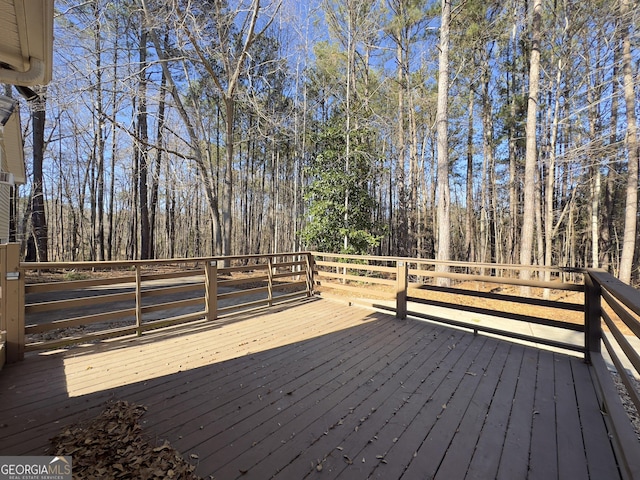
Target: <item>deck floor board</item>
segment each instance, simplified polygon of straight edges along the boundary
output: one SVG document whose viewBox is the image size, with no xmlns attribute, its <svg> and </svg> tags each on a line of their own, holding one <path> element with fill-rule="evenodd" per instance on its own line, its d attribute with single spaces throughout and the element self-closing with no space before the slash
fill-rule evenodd
<svg viewBox="0 0 640 480">
<path fill-rule="evenodd" d="M 619 473 L 615 458 L 608 454 L 610 443 L 606 428 L 603 423 L 593 421 L 589 418 L 590 414 L 600 408 L 589 371 L 583 368 L 584 364 L 579 359 L 570 359 L 575 383 L 575 387 L 585 454 L 589 456 L 587 466 L 590 478 L 615 478 Z"/>
<path fill-rule="evenodd" d="M 529 473 L 530 478 L 547 480 L 551 478 L 558 478 L 558 455 L 557 448 L 549 448 L 549 445 L 557 445 L 556 403 L 554 357 L 553 353 L 540 350 L 538 358 L 534 403 L 532 415 L 532 425 L 530 459 L 531 466 Z"/>
<path fill-rule="evenodd" d="M 501 458 L 496 452 L 502 452 L 505 441 L 505 427 L 509 422 L 509 418 L 515 397 L 516 388 L 525 348 L 519 345 L 510 345 L 508 358 L 500 374 L 497 386 L 490 404 L 469 464 L 467 467 L 466 478 L 480 480 L 487 478 L 496 478 Z"/>
<path fill-rule="evenodd" d="M 50 454 L 48 440 L 66 425 L 95 417 L 111 400 L 126 400 L 148 407 L 142 419 L 144 433 L 159 443 L 166 441 L 197 465 L 197 473 L 204 477 L 231 479 L 310 478 L 320 475 L 330 479 L 521 478 L 619 478 L 616 460 L 598 404 L 589 368 L 578 358 L 417 320 L 398 320 L 389 315 L 322 299 L 301 302 L 256 313 L 147 333 L 141 337 L 112 340 L 45 354 L 31 354 L 21 363 L 6 366 L 0 373 L 0 455 Z"/>
<path fill-rule="evenodd" d="M 558 478 L 588 478 L 587 465 L 584 448 L 576 448 L 576 445 L 583 445 L 583 440 L 578 409 L 578 402 L 575 389 L 571 363 L 562 361 L 563 360 L 555 357 L 555 377 L 556 413 L 558 453 Z"/>
<path fill-rule="evenodd" d="M 464 478 L 466 474 L 488 414 L 488 411 L 507 360 L 510 346 L 500 342 L 487 368 L 477 372 L 467 372 L 475 377 L 480 377 L 475 391 L 462 416 L 451 443 L 444 453 L 442 460 L 437 469 L 437 478 L 445 479 Z M 460 435 L 461 431 L 465 435 Z"/>
<path fill-rule="evenodd" d="M 539 351 L 527 348 L 522 359 L 521 367 L 517 377 L 516 391 L 512 402 L 508 421 L 505 425 L 504 442 L 500 457 L 500 462 L 496 478 L 502 480 L 509 480 L 519 478 L 527 478 L 529 467 L 529 456 L 531 441 L 532 422 L 534 409 L 534 397 L 538 356 Z M 494 433 L 498 439 L 499 430 Z"/>
</svg>

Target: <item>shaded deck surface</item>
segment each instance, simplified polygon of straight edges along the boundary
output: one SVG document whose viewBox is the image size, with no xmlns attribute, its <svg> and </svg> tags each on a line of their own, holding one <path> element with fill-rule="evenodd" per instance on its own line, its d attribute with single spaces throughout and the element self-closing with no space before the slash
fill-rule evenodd
<svg viewBox="0 0 640 480">
<path fill-rule="evenodd" d="M 580 359 L 415 320 L 396 320 L 392 316 L 325 300 L 313 300 L 267 312 L 151 333 L 139 338 L 114 340 L 53 353 L 28 356 L 24 362 L 6 366 L 0 373 L 0 455 L 49 453 L 49 439 L 67 425 L 96 416 L 109 400 L 125 400 L 149 407 L 143 418 L 145 434 L 161 443 L 166 439 L 186 458 L 197 454 L 197 473 L 205 478 L 226 479 L 306 478 L 385 479 L 539 478 L 604 479 L 620 478 L 588 368 Z"/>
</svg>

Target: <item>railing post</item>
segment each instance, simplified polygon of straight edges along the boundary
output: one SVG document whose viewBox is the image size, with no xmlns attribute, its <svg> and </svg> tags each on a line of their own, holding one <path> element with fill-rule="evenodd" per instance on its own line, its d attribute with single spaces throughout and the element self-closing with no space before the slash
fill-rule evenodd
<svg viewBox="0 0 640 480">
<path fill-rule="evenodd" d="M 585 290 L 584 294 L 585 302 L 585 361 L 591 364 L 591 352 L 600 353 L 601 349 L 602 328 L 601 323 L 601 288 L 599 283 L 595 282 L 588 272 L 585 272 L 584 281 Z"/>
<path fill-rule="evenodd" d="M 3 245 L 0 272 L 1 278 L 2 312 L 2 326 L 6 331 L 6 363 L 12 363 L 24 359 L 25 337 L 24 312 L 24 280 L 20 265 L 20 244 L 15 243 Z"/>
<path fill-rule="evenodd" d="M 141 276 L 141 268 L 140 264 L 136 264 L 136 287 L 135 291 L 136 307 L 136 326 L 137 336 L 142 336 L 142 298 L 141 285 L 142 281 Z"/>
<path fill-rule="evenodd" d="M 217 319 L 217 298 L 218 294 L 217 289 L 217 260 L 205 262 L 205 296 L 206 316 L 207 320 L 213 320 Z"/>
<path fill-rule="evenodd" d="M 5 303 L 6 293 L 5 295 L 6 285 L 6 245 L 0 245 L 0 369 L 4 366 L 7 360 L 6 355 L 7 345 L 6 347 L 7 325 L 6 327 Z"/>
<path fill-rule="evenodd" d="M 305 254 L 306 262 L 306 274 L 307 292 L 307 296 L 309 297 L 313 296 L 314 292 L 314 272 L 315 264 L 313 255 L 309 252 Z"/>
<path fill-rule="evenodd" d="M 397 261 L 396 284 L 396 318 L 401 319 L 405 319 L 407 314 L 407 298 L 408 276 L 408 266 L 406 262 L 402 261 Z"/>
<path fill-rule="evenodd" d="M 273 264 L 272 257 L 268 257 L 267 261 L 268 263 L 268 305 L 269 307 L 273 306 Z"/>
</svg>

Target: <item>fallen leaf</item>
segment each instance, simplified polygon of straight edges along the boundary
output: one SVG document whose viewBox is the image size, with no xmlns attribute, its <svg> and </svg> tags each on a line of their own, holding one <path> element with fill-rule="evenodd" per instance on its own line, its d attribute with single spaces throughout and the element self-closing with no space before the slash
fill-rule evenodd
<svg viewBox="0 0 640 480">
<path fill-rule="evenodd" d="M 129 403 L 125 401 L 108 402 L 104 411 L 88 422 L 65 427 L 61 429 L 61 433 L 51 440 L 56 455 L 72 455 L 74 462 L 74 478 L 144 478 L 154 480 L 178 478 L 188 480 L 202 480 L 194 473 L 195 467 L 181 457 L 166 441 L 161 445 L 152 445 L 143 433 L 139 418 L 146 412 L 146 407 Z"/>
</svg>

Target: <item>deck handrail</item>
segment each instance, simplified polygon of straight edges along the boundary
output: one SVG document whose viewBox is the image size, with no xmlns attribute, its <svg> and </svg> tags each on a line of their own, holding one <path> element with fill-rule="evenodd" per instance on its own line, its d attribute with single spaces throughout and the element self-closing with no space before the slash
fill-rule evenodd
<svg viewBox="0 0 640 480">
<path fill-rule="evenodd" d="M 359 302 L 378 308 L 395 312 L 397 318 L 402 319 L 410 316 L 487 333 L 579 352 L 592 367 L 600 406 L 619 457 L 622 477 L 630 479 L 640 478 L 639 444 L 600 349 L 604 345 L 636 409 L 640 413 L 640 393 L 633 378 L 640 373 L 640 355 L 619 327 L 622 321 L 636 338 L 640 338 L 640 292 L 602 270 L 563 268 L 559 267 L 546 269 L 559 276 L 559 281 L 523 280 L 513 275 L 517 270 L 528 269 L 535 272 L 544 271 L 538 266 L 475 264 L 427 260 L 414 258 L 363 256 L 314 252 L 316 284 L 321 290 L 335 290 L 346 294 L 353 303 Z M 517 321 L 581 333 L 581 340 L 578 344 L 515 332 L 507 328 L 496 328 L 420 311 L 421 304 L 429 307 L 446 307 L 461 311 L 498 316 L 502 319 Z M 583 292 L 584 299 L 580 304 L 486 291 L 463 289 L 457 286 L 435 284 L 439 277 L 456 282 L 466 282 L 560 290 L 571 292 Z M 480 298 L 489 301 L 496 301 L 559 309 L 565 317 L 569 311 L 582 316 L 581 323 L 572 323 L 528 315 L 516 312 L 504 312 L 472 305 L 466 305 L 445 298 L 454 295 Z M 563 282 L 562 277 L 567 274 L 577 277 L 581 282 Z M 447 272 L 434 271 L 437 264 L 449 267 Z M 392 301 L 385 303 L 370 298 L 377 297 Z M 429 298 L 422 298 L 425 290 L 433 295 Z M 501 271 L 512 275 L 500 276 Z M 483 274 L 488 269 L 492 275 Z"/>
<path fill-rule="evenodd" d="M 559 281 L 545 281 L 534 278 L 523 280 L 517 277 L 497 275 L 501 269 L 511 274 L 519 268 L 540 271 L 540 266 L 527 266 L 437 261 L 418 258 L 378 256 L 363 256 L 317 252 L 313 252 L 316 268 L 314 272 L 317 285 L 363 297 L 370 295 L 395 300 L 395 305 L 364 301 L 379 308 L 395 311 L 397 318 L 404 318 L 409 315 L 458 327 L 469 328 L 476 333 L 480 331 L 577 352 L 587 356 L 586 341 L 571 342 L 521 333 L 508 329 L 468 322 L 420 311 L 420 305 L 445 308 L 476 314 L 583 333 L 585 329 L 583 319 L 584 303 L 579 304 L 535 298 L 525 298 L 519 295 L 509 295 L 492 292 L 475 291 L 454 287 L 436 285 L 431 280 L 446 279 L 450 281 L 495 284 L 505 286 L 560 290 L 579 293 L 584 291 L 584 284 L 561 281 L 563 275 L 584 275 L 584 270 L 559 267 L 547 268 L 559 277 Z M 544 308 L 573 312 L 576 322 L 568 322 L 542 317 L 463 304 L 443 297 L 469 296 L 505 303 L 533 305 Z M 432 269 L 436 264 L 447 265 L 450 271 L 441 272 Z M 424 298 L 423 292 L 433 292 L 444 299 Z M 491 271 L 492 275 L 481 274 L 487 270 Z M 378 286 L 377 290 L 372 291 L 371 286 Z"/>
<path fill-rule="evenodd" d="M 8 313 L 0 311 L 0 354 L 5 356 L 7 362 L 14 362 L 23 358 L 25 352 L 62 347 L 72 344 L 125 335 L 142 335 L 145 331 L 200 320 L 209 321 L 239 313 L 280 304 L 312 295 L 313 284 L 310 273 L 312 258 L 305 252 L 168 259 L 92 262 L 19 262 L 19 245 L 9 244 L 9 248 L 0 248 L 0 255 L 10 255 L 15 263 L 2 262 L 2 290 L 5 299 L 8 286 L 15 286 L 8 301 L 2 301 L 2 308 L 12 310 Z M 52 340 L 33 342 L 25 341 L 31 334 L 47 334 L 55 330 L 84 328 L 97 323 L 102 324 L 97 331 L 58 337 Z M 26 272 L 70 272 L 70 278 L 42 283 L 25 282 Z M 66 312 L 58 318 L 48 319 L 34 323 L 29 320 L 42 313 Z M 19 281 L 12 284 L 6 280 L 5 265 L 15 270 L 15 276 Z M 96 277 L 96 272 L 106 270 L 113 272 L 105 278 Z M 55 296 L 41 301 L 33 299 L 43 295 Z M 98 306 L 102 307 L 100 311 L 92 312 L 85 309 Z M 175 313 L 178 308 L 189 308 L 188 313 Z M 158 269 L 172 267 L 171 271 L 157 273 Z M 167 296 L 172 294 L 180 298 L 167 300 Z M 159 285 L 153 281 L 169 283 Z M 15 317 L 20 321 L 9 321 Z"/>
<path fill-rule="evenodd" d="M 329 290 L 345 293 L 351 303 L 361 303 L 392 312 L 400 319 L 410 316 L 472 330 L 578 352 L 591 365 L 601 409 L 620 459 L 620 468 L 624 478 L 640 478 L 640 461 L 637 438 L 625 413 L 607 367 L 605 354 L 610 358 L 636 409 L 640 412 L 640 392 L 634 378 L 640 371 L 640 354 L 628 338 L 640 339 L 640 292 L 602 270 L 555 267 L 544 269 L 556 276 L 556 280 L 520 279 L 516 270 L 544 271 L 540 266 L 530 266 L 445 262 L 416 258 L 347 255 L 318 252 L 298 252 L 258 255 L 104 262 L 19 262 L 19 244 L 7 244 L 0 246 L 0 363 L 20 361 L 26 351 L 64 346 L 68 344 L 130 334 L 142 335 L 147 330 L 194 321 L 209 321 L 242 311 L 246 312 L 313 295 L 318 289 L 323 296 Z M 25 343 L 25 335 L 62 328 L 83 326 L 99 322 L 110 322 L 123 318 L 135 318 L 135 323 L 101 330 L 96 333 L 40 343 Z M 115 278 L 73 278 L 53 283 L 26 283 L 26 271 L 63 270 L 119 269 L 121 274 Z M 132 306 L 67 317 L 34 325 L 25 325 L 25 319 L 36 313 L 87 307 L 97 302 L 106 305 L 115 300 L 130 300 Z M 580 303 L 537 297 L 525 297 L 500 290 L 528 286 L 546 293 L 553 289 L 568 295 L 583 295 Z M 526 305 L 544 310 L 563 311 L 563 317 L 574 317 L 580 321 L 571 321 L 481 305 L 466 300 L 480 299 L 490 305 Z M 578 338 L 577 342 L 518 332 L 509 326 L 517 323 L 538 326 Z M 200 304 L 201 309 L 187 314 L 171 315 L 161 320 L 147 320 L 151 312 Z M 507 324 L 501 327 L 461 319 L 462 313 L 496 318 Z M 194 297 L 149 304 L 146 300 L 191 291 L 199 293 Z M 174 280 L 195 277 L 192 283 L 157 285 L 153 281 Z M 56 299 L 34 302 L 32 296 L 52 293 Z M 220 304 L 250 295 L 255 298 L 225 306 Z M 178 269 L 158 273 L 158 268 L 170 265 Z M 485 288 L 460 288 L 462 282 Z M 447 271 L 435 271 L 435 265 L 447 265 Z M 435 307 L 449 313 L 431 313 Z M 84 291 L 84 297 L 77 298 L 77 291 Z"/>
<path fill-rule="evenodd" d="M 619 453 L 621 470 L 624 476 L 631 479 L 640 478 L 640 458 L 638 458 L 638 437 L 631 427 L 627 414 L 623 410 L 617 390 L 613 387 L 611 379 L 601 347 L 603 345 L 616 370 L 617 374 L 624 385 L 629 398 L 635 406 L 636 411 L 640 413 L 640 394 L 635 379 L 640 371 L 640 354 L 629 340 L 629 334 L 622 331 L 619 325 L 623 323 L 631 333 L 630 338 L 640 339 L 640 291 L 622 282 L 604 270 L 598 269 L 588 269 L 585 278 L 586 291 L 585 300 L 587 306 L 585 310 L 589 360 L 593 367 L 594 376 L 599 388 L 596 389 L 605 420 L 611 433 L 611 439 Z"/>
</svg>

